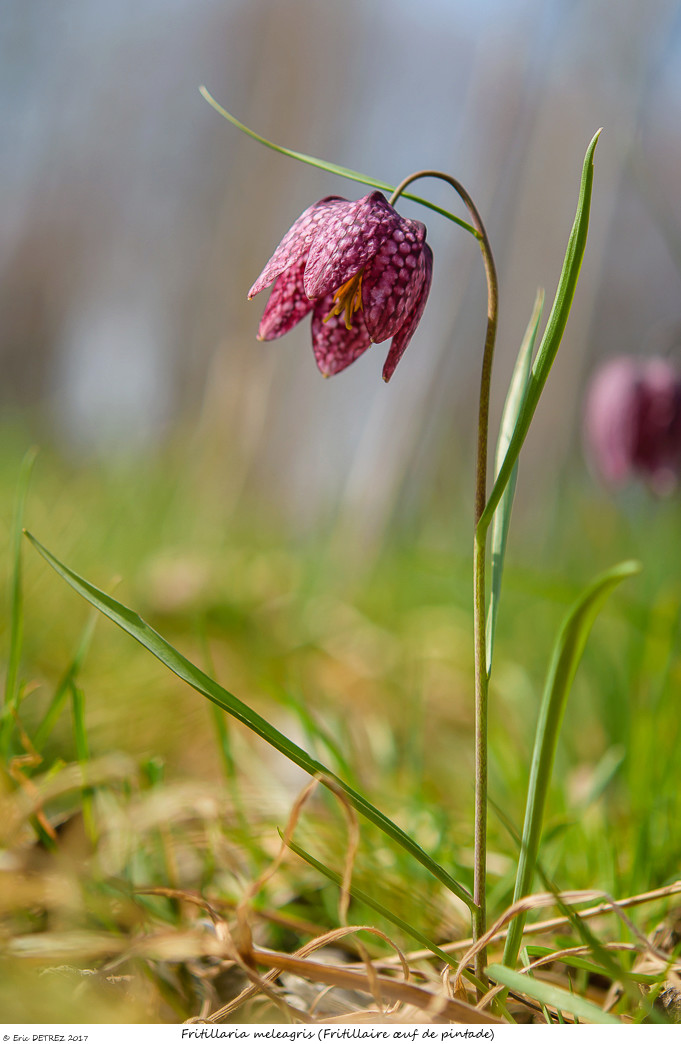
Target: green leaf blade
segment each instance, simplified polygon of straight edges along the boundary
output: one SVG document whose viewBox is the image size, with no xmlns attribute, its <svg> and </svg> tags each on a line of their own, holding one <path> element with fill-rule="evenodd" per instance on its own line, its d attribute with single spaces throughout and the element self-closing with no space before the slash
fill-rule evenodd
<svg viewBox="0 0 681 1044">
<path fill-rule="evenodd" d="M 569 992 L 561 988 L 497 964 L 490 964 L 487 969 L 488 977 L 507 988 L 526 995 L 544 1005 L 551 1005 L 560 1011 L 567 1012 L 576 1017 L 592 1023 L 621 1025 L 621 1021 L 613 1015 L 605 1012 L 596 1005 L 580 996 Z"/>
<path fill-rule="evenodd" d="M 625 561 L 595 579 L 573 605 L 563 623 L 555 644 L 542 699 L 535 736 L 521 846 L 514 893 L 514 902 L 529 893 L 536 868 L 544 814 L 559 733 L 572 683 L 593 623 L 608 596 L 622 581 L 637 574 L 641 568 L 639 562 Z M 506 942 L 503 961 L 506 966 L 512 966 L 516 961 L 524 927 L 524 915 L 518 915 L 511 924 Z"/>
<path fill-rule="evenodd" d="M 599 130 L 594 136 L 587 149 L 583 164 L 577 208 L 554 301 L 532 370 L 524 402 L 503 463 L 479 523 L 480 530 L 488 529 L 505 488 L 508 484 L 554 361 L 566 326 L 575 292 L 587 241 L 593 183 L 593 157 L 601 131 Z"/>
<path fill-rule="evenodd" d="M 531 372 L 532 358 L 544 301 L 544 292 L 540 289 L 537 293 L 531 317 L 520 347 L 502 414 L 495 461 L 495 476 L 499 474 L 523 405 Z M 516 460 L 507 486 L 504 491 L 494 516 L 491 541 L 491 577 L 486 640 L 488 677 L 491 672 L 494 643 L 509 526 L 517 479 L 518 461 Z"/>
<path fill-rule="evenodd" d="M 391 923 L 405 934 L 429 950 L 440 959 L 454 968 L 458 968 L 458 959 L 448 954 L 417 929 L 353 883 L 348 890 L 352 898 L 368 907 Z M 342 876 L 336 871 L 325 865 L 291 839 L 287 839 L 286 843 L 288 848 L 318 872 L 339 887 L 342 887 Z"/>
<path fill-rule="evenodd" d="M 392 194 L 396 186 L 384 182 L 348 168 L 278 145 L 249 128 L 230 113 L 214 99 L 205 86 L 200 86 L 199 91 L 201 95 L 215 111 L 240 131 L 266 147 L 280 154 L 346 179 L 351 180 Z M 402 197 L 418 203 L 448 219 L 472 235 L 476 239 L 480 238 L 478 231 L 471 225 L 447 210 L 419 196 L 404 191 Z"/>
<path fill-rule="evenodd" d="M 330 781 L 343 792 L 356 810 L 406 850 L 449 890 L 471 908 L 475 904 L 470 893 L 416 843 L 410 836 L 359 793 L 274 727 L 264 718 L 212 679 L 177 650 L 136 613 L 97 588 L 64 565 L 27 531 L 26 536 L 45 561 L 84 599 L 137 641 L 178 677 L 215 704 L 228 712 L 310 775 L 320 777 L 322 782 Z"/>
</svg>

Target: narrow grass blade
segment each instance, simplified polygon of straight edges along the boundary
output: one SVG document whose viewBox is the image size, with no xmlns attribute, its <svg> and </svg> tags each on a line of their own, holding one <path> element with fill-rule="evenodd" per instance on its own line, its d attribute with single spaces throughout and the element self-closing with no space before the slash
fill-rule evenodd
<svg viewBox="0 0 681 1044">
<path fill-rule="evenodd" d="M 640 571 L 640 563 L 628 561 L 616 566 L 596 579 L 586 590 L 574 605 L 564 621 L 555 645 L 544 691 L 535 736 L 521 846 L 513 902 L 529 893 L 536 868 L 545 807 L 559 733 L 570 689 L 592 625 L 607 597 L 618 584 Z M 524 916 L 520 915 L 511 924 L 506 942 L 503 961 L 505 965 L 512 966 L 516 961 L 524 927 Z"/>
<path fill-rule="evenodd" d="M 487 973 L 490 979 L 516 992 L 521 993 L 545 1005 L 551 1005 L 561 1011 L 570 1013 L 574 1016 L 592 1023 L 621 1025 L 620 1019 L 601 1010 L 598 1006 L 580 996 L 571 993 L 563 989 L 520 973 L 502 965 L 493 964 L 488 966 Z"/>
<path fill-rule="evenodd" d="M 566 955 L 559 958 L 561 964 L 583 970 L 594 976 L 603 975 L 603 966 L 587 958 L 573 955 Z M 640 973 L 633 971 L 628 973 L 628 978 L 632 982 L 648 985 L 653 985 L 659 981 L 659 975 Z M 527 951 L 531 959 L 550 956 L 555 951 L 548 947 L 533 945 L 527 947 Z M 618 979 L 622 976 L 620 972 Z"/>
<path fill-rule="evenodd" d="M 509 482 L 559 347 L 567 321 L 574 296 L 586 244 L 588 229 L 593 181 L 593 156 L 600 133 L 600 129 L 590 143 L 584 159 L 578 203 L 573 226 L 569 239 L 559 283 L 544 333 L 532 369 L 525 397 L 506 455 L 479 523 L 480 530 L 484 532 L 488 528 L 503 493 Z"/>
<path fill-rule="evenodd" d="M 529 978 L 534 978 L 533 972 L 529 968 L 531 961 L 526 947 L 523 947 L 520 953 L 520 958 L 524 968 L 526 969 L 526 973 Z M 542 1003 L 541 1007 L 544 1018 L 546 1024 L 551 1024 L 552 1020 L 546 1004 Z M 559 1023 L 563 1023 L 562 1014 L 559 1010 L 557 1013 Z"/>
<path fill-rule="evenodd" d="M 244 838 L 249 839 L 246 816 L 239 784 L 236 762 L 233 752 L 230 725 L 227 714 L 223 708 L 211 702 L 209 708 L 224 774 L 238 824 Z M 216 672 L 204 620 L 201 616 L 197 621 L 197 632 L 203 655 L 203 665 L 206 672 L 214 676 Z M 250 847 L 250 839 L 245 842 Z"/>
<path fill-rule="evenodd" d="M 77 757 L 79 762 L 83 764 L 88 762 L 90 758 L 89 746 L 84 714 L 84 695 L 83 690 L 71 682 L 70 687 L 72 702 L 72 709 L 74 729 L 74 737 Z"/>
<path fill-rule="evenodd" d="M 266 147 L 288 157 L 326 171 L 332 174 L 375 188 L 391 194 L 396 187 L 358 172 L 279 145 L 265 138 L 242 123 L 215 100 L 205 86 L 200 86 L 199 92 L 215 111 L 239 130 Z M 479 240 L 480 236 L 475 228 L 449 211 L 419 196 L 404 191 L 402 198 L 409 199 L 430 209 L 458 225 Z"/>
<path fill-rule="evenodd" d="M 65 566 L 27 531 L 26 535 L 38 552 L 67 583 L 88 602 L 135 639 L 180 678 L 215 704 L 227 711 L 310 775 L 328 779 L 346 795 L 350 803 L 357 811 L 405 849 L 448 889 L 472 909 L 474 902 L 470 893 L 430 856 L 405 832 L 360 794 L 271 725 L 268 721 L 212 679 L 180 653 L 133 611 L 98 589 Z"/>
<path fill-rule="evenodd" d="M 352 898 L 368 907 L 398 928 L 406 935 L 418 942 L 436 956 L 454 968 L 458 967 L 458 960 L 432 942 L 429 938 L 371 896 L 352 883 L 349 890 Z M 326 878 L 339 887 L 342 887 L 342 876 L 318 860 L 295 842 L 289 839 L 287 843 L 287 847 Z M 280 835 L 283 840 L 283 835 L 280 830 Z"/>
<path fill-rule="evenodd" d="M 343 754 L 340 744 L 333 735 L 331 731 L 318 722 L 308 706 L 303 696 L 287 690 L 282 687 L 277 687 L 277 695 L 281 702 L 293 712 L 299 719 L 308 743 L 315 750 L 321 748 L 332 757 L 338 771 L 342 772 L 346 779 L 353 776 L 352 768 Z"/>
<path fill-rule="evenodd" d="M 601 943 L 589 926 L 583 912 L 579 912 L 564 902 L 558 888 L 545 872 L 538 858 L 534 870 L 542 881 L 546 891 L 553 893 L 557 907 L 564 917 L 565 923 L 571 925 L 575 934 L 590 951 L 595 963 L 576 957 L 561 958 L 561 963 L 569 964 L 601 975 L 605 973 L 614 982 L 619 982 L 635 1007 L 642 1006 L 653 1021 L 661 1021 L 652 1006 L 649 997 L 642 998 L 637 984 L 646 982 L 647 978 L 655 982 L 660 976 L 641 976 L 628 971 L 609 949 Z M 520 835 L 512 823 L 499 807 L 494 805 L 497 814 L 521 851 L 522 845 Z M 527 946 L 526 951 L 533 956 L 543 956 L 553 951 L 549 949 L 536 946 Z"/>
<path fill-rule="evenodd" d="M 219 752 L 226 780 L 233 785 L 236 776 L 235 765 L 227 723 L 223 710 L 215 704 L 210 707 Z"/>
<path fill-rule="evenodd" d="M 530 376 L 533 353 L 544 301 L 544 291 L 539 289 L 536 296 L 532 315 L 521 344 L 511 380 L 501 419 L 495 462 L 495 477 L 497 476 L 505 458 L 524 400 Z M 506 487 L 494 516 L 491 540 L 491 578 L 486 637 L 488 677 L 491 672 L 496 625 L 500 596 L 508 532 L 517 479 L 518 460 L 516 460 Z"/>
<path fill-rule="evenodd" d="M 63 708 L 71 687 L 76 681 L 91 642 L 97 617 L 95 612 L 90 617 L 84 629 L 76 651 L 72 659 L 58 683 L 54 695 L 46 712 L 32 740 L 35 749 L 40 753 L 53 728 Z"/>
<path fill-rule="evenodd" d="M 236 775 L 236 769 L 227 720 L 224 711 L 213 703 L 210 709 L 219 752 L 225 777 L 233 792 L 232 796 L 235 797 Z M 197 634 L 201 648 L 204 667 L 207 673 L 216 674 L 204 620 L 199 618 L 196 626 Z"/>
<path fill-rule="evenodd" d="M 19 688 L 18 679 L 23 637 L 23 603 L 21 545 L 24 509 L 32 470 L 38 451 L 33 447 L 25 455 L 22 461 L 18 482 L 11 538 L 12 574 L 10 594 L 10 635 L 8 657 L 8 663 L 0 728 L 0 753 L 4 759 L 9 751 L 10 738 L 13 730 L 13 716 L 19 705 Z"/>
<path fill-rule="evenodd" d="M 74 736 L 77 758 L 81 765 L 87 765 L 90 759 L 90 755 L 85 718 L 85 703 L 83 690 L 71 679 L 69 685 L 71 695 Z M 96 832 L 93 808 L 93 789 L 86 786 L 83 790 L 83 817 L 86 830 L 91 840 L 96 841 Z"/>
<path fill-rule="evenodd" d="M 458 969 L 460 963 L 458 957 L 448 953 L 431 941 L 428 937 L 380 902 L 352 883 L 349 890 L 353 899 L 367 906 L 421 945 L 454 969 Z M 286 843 L 292 851 L 321 874 L 338 886 L 342 888 L 342 878 L 340 874 L 328 867 L 290 839 Z M 478 989 L 485 993 L 484 984 L 468 969 L 464 967 L 462 974 Z M 282 841 L 284 835 L 279 831 Z"/>
</svg>

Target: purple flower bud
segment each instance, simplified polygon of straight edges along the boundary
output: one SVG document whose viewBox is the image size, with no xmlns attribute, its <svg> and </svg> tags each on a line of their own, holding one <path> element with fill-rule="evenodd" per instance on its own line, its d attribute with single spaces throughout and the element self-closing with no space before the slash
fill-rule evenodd
<svg viewBox="0 0 681 1044">
<path fill-rule="evenodd" d="M 371 344 L 393 338 L 383 371 L 384 380 L 389 381 L 423 314 L 432 278 L 433 253 L 425 242 L 426 228 L 419 222 L 402 218 L 379 191 L 352 202 L 331 196 L 308 208 L 287 232 L 249 294 L 249 298 L 275 282 L 257 333 L 260 340 L 271 340 L 282 336 L 312 311 L 312 342 L 317 365 L 325 377 L 340 372 L 356 360 Z"/>
<path fill-rule="evenodd" d="M 607 484 L 618 487 L 635 475 L 641 476 L 657 494 L 665 494 L 674 490 L 681 472 L 681 378 L 669 360 L 656 357 L 645 359 L 618 357 L 605 364 L 595 375 L 588 393 L 585 414 L 585 437 L 588 450 L 597 469 Z"/>
</svg>

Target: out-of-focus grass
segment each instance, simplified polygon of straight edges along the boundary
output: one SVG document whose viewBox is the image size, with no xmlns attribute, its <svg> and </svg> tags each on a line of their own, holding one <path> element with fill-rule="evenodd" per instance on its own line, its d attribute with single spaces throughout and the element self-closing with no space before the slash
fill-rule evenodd
<svg viewBox="0 0 681 1044">
<path fill-rule="evenodd" d="M 468 886 L 472 859 L 472 674 L 470 528 L 463 509 L 435 502 L 404 527 L 396 522 L 371 560 L 329 524 L 301 533 L 275 509 L 231 488 L 228 475 L 197 448 L 198 461 L 178 447 L 134 463 L 69 467 L 43 450 L 35 467 L 24 520 L 36 536 L 76 571 L 135 609 L 184 653 L 364 793 Z M 279 834 L 305 778 L 234 721 L 219 738 L 209 705 L 103 618 L 99 620 L 76 678 L 68 674 L 90 612 L 26 545 L 23 549 L 24 634 L 19 671 L 20 717 L 0 794 L 4 809 L 0 930 L 8 969 L 0 997 L 7 1021 L 92 1021 L 95 1007 L 103 1021 L 177 1020 L 213 1008 L 240 987 L 240 972 L 217 974 L 204 944 L 213 930 L 200 909 L 181 899 L 141 894 L 137 889 L 163 887 L 200 893 L 223 911 L 237 902 L 278 851 Z M 588 578 L 624 557 L 640 557 L 644 575 L 616 594 L 594 629 L 568 706 L 547 814 L 541 866 L 559 888 L 599 888 L 621 898 L 675 880 L 681 855 L 678 764 L 681 572 L 678 502 L 654 503 L 639 491 L 613 502 L 582 478 L 550 492 L 543 511 L 520 512 L 511 533 L 497 634 L 490 712 L 491 798 L 517 828 L 521 823 L 536 714 L 553 639 L 565 610 Z M 353 881 L 438 944 L 467 934 L 466 917 L 422 868 L 363 823 Z M 337 889 L 292 855 L 253 901 L 266 917 L 255 922 L 258 942 L 291 950 L 317 929 L 337 925 Z M 295 840 L 330 867 L 342 872 L 346 846 L 345 819 L 334 798 L 319 791 L 300 815 Z M 0 568 L 6 612 L 0 639 L 5 666 L 9 652 L 12 509 L 23 448 L 20 434 L 8 431 L 0 461 Z M 511 901 L 516 844 L 492 810 L 489 861 L 492 914 Z M 49 735 L 40 725 L 63 678 L 72 686 Z M 97 777 L 86 788 L 70 765 L 86 760 Z M 375 912 L 351 906 L 352 921 L 381 924 Z M 412 945 L 389 924 L 380 925 L 404 946 Z"/>
</svg>

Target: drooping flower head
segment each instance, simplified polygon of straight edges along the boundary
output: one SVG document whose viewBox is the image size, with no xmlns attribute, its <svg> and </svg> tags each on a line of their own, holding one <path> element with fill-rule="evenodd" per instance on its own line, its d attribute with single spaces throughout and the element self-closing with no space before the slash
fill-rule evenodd
<svg viewBox="0 0 681 1044">
<path fill-rule="evenodd" d="M 330 376 L 346 368 L 374 343 L 393 338 L 382 373 L 384 380 L 389 381 L 423 314 L 432 278 L 432 252 L 425 241 L 426 230 L 424 224 L 401 217 L 380 192 L 376 191 L 355 202 L 330 196 L 309 207 L 289 229 L 250 291 L 249 299 L 274 282 L 271 294 L 259 326 L 258 339 L 271 340 L 282 336 L 312 311 L 312 345 L 318 367 L 324 376 Z"/>
<path fill-rule="evenodd" d="M 585 413 L 585 434 L 589 450 L 596 466 L 605 481 L 612 486 L 622 485 L 635 474 L 644 478 L 655 492 L 663 494 L 673 490 L 681 473 L 681 377 L 672 364 L 664 358 L 637 359 L 630 357 L 618 357 L 605 364 L 595 375 L 588 394 Z"/>
</svg>

